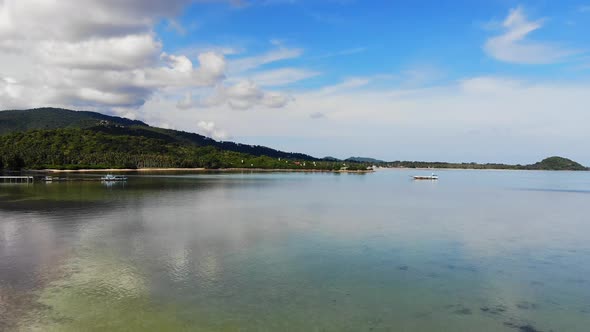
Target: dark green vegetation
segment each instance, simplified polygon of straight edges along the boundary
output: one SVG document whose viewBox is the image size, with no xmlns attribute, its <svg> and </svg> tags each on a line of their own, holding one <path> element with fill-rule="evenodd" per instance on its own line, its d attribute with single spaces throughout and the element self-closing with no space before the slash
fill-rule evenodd
<svg viewBox="0 0 590 332">
<path fill-rule="evenodd" d="M 588 168 L 576 162 L 569 159 L 555 156 L 553 157 L 547 158 L 537 163 L 527 166 L 532 169 L 547 170 L 588 170 Z"/>
<path fill-rule="evenodd" d="M 200 146 L 212 146 L 224 150 L 249 154 L 256 156 L 266 156 L 278 158 L 309 160 L 320 160 L 305 154 L 284 152 L 261 146 L 248 145 L 231 142 L 220 142 L 199 134 L 153 127 L 142 122 L 118 117 L 110 116 L 94 112 L 75 111 L 52 108 L 40 108 L 38 109 L 0 112 L 0 135 L 36 129 L 43 130 L 70 128 L 78 128 L 104 132 L 115 135 L 140 136 L 162 140 L 167 143 L 190 144 Z"/>
<path fill-rule="evenodd" d="M 344 163 L 337 161 L 323 161 L 305 154 L 289 153 L 261 146 L 255 146 L 226 142 L 219 142 L 198 134 L 152 127 L 145 123 L 91 112 L 79 112 L 60 109 L 46 108 L 33 110 L 0 112 L 0 142 L 0 168 L 11 169 L 42 169 L 46 168 L 69 169 L 98 168 L 231 168 L 256 168 L 338 170 L 344 167 Z M 345 163 L 348 170 L 365 170 L 367 165 L 360 163 Z"/>
<path fill-rule="evenodd" d="M 365 170 L 370 164 L 387 167 L 428 168 L 497 169 L 548 170 L 588 170 L 583 166 L 566 158 L 552 157 L 531 165 L 459 163 L 405 161 L 386 162 L 372 158 L 352 157 L 343 161 L 332 157 L 320 159 L 305 154 L 285 152 L 265 147 L 218 141 L 195 133 L 152 127 L 142 122 L 93 112 L 86 112 L 52 108 L 41 108 L 32 110 L 0 111 L 0 169 L 41 169 L 46 168 L 69 169 L 98 168 L 242 168 L 339 170 L 343 168 L 350 170 Z"/>
<path fill-rule="evenodd" d="M 35 129 L 41 129 L 76 128 L 87 128 L 95 126 L 103 122 L 109 122 L 113 124 L 124 126 L 147 126 L 145 123 L 118 117 L 113 117 L 93 112 L 75 111 L 53 108 L 39 108 L 41 109 L 23 110 L 12 110 L 0 112 L 0 136 L 8 133 L 25 131 Z"/>
<path fill-rule="evenodd" d="M 399 168 L 433 168 L 476 169 L 498 169 L 521 170 L 567 170 L 584 171 L 589 169 L 572 160 L 565 158 L 554 156 L 543 160 L 534 164 L 526 165 L 515 165 L 496 163 L 488 163 L 484 164 L 474 163 L 457 163 L 435 162 L 407 161 L 403 161 L 387 162 L 379 165 L 386 167 Z"/>
<path fill-rule="evenodd" d="M 349 157 L 344 161 L 351 162 L 371 163 L 374 164 L 385 163 L 385 161 L 380 160 L 372 158 L 362 157 Z"/>
</svg>

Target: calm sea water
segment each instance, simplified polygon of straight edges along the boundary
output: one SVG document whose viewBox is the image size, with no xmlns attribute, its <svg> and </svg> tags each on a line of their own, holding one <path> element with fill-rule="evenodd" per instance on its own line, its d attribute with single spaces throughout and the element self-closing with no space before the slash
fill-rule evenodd
<svg viewBox="0 0 590 332">
<path fill-rule="evenodd" d="M 131 175 L 127 183 L 74 182 L 26 185 L 0 185 L 0 331 L 39 331 L 589 331 L 590 323 L 590 172 L 440 171 L 439 182 L 409 180 L 421 171 L 386 170 L 367 175 L 278 173 L 264 174 L 217 174 Z"/>
</svg>

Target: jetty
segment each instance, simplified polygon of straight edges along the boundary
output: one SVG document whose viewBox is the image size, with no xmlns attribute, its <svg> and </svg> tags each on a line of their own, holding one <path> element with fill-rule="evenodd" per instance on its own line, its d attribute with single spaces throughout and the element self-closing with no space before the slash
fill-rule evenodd
<svg viewBox="0 0 590 332">
<path fill-rule="evenodd" d="M 34 177 L 32 176 L 0 176 L 0 182 L 3 183 L 33 183 L 34 181 Z"/>
</svg>

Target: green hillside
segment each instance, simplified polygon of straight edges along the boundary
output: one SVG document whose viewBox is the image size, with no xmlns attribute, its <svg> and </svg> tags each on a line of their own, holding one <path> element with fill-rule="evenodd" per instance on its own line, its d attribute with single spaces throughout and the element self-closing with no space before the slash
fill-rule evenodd
<svg viewBox="0 0 590 332">
<path fill-rule="evenodd" d="M 142 122 L 91 112 L 80 112 L 62 109 L 47 108 L 29 110 L 0 112 L 0 169 L 36 169 L 55 168 L 59 169 L 106 168 L 260 168 L 340 170 L 344 165 L 339 161 L 323 161 L 305 154 L 284 152 L 266 147 L 227 142 L 220 142 L 198 134 L 180 131 L 152 127 Z M 359 163 L 345 163 L 349 170 L 365 170 L 367 165 Z"/>
<path fill-rule="evenodd" d="M 174 141 L 165 135 L 158 137 L 154 132 L 137 129 L 129 129 L 122 127 L 108 127 L 102 126 L 88 129 L 74 128 L 67 128 L 48 130 L 33 130 L 8 134 L 0 137 L 0 168 L 11 169 L 41 169 L 54 168 L 59 169 L 142 168 L 254 168 L 339 170 L 342 166 L 342 162 L 319 162 L 259 156 L 238 152 L 223 150 L 213 146 L 202 146 Z M 353 169 L 366 169 L 365 165 L 348 165 Z"/>
<path fill-rule="evenodd" d="M 86 128 L 96 126 L 102 123 L 109 123 L 117 125 L 128 126 L 136 125 L 143 126 L 147 126 L 145 123 L 118 117 L 110 116 L 94 112 L 76 111 L 54 108 L 38 108 L 40 109 L 20 110 L 14 110 L 0 111 L 0 135 L 15 132 L 25 131 L 35 129 L 81 128 Z"/>
<path fill-rule="evenodd" d="M 528 166 L 530 169 L 547 170 L 587 170 L 587 168 L 580 164 L 572 160 L 562 157 L 554 156 L 545 159 L 537 163 Z"/>
<path fill-rule="evenodd" d="M 140 121 L 131 120 L 119 117 L 105 115 L 100 113 L 51 108 L 38 108 L 40 109 L 0 111 L 0 135 L 31 130 L 46 130 L 68 128 L 88 129 L 114 135 L 124 135 L 154 138 L 170 143 L 197 145 L 201 147 L 210 146 L 223 150 L 249 154 L 256 156 L 265 156 L 288 159 L 320 160 L 306 154 L 285 152 L 262 146 L 241 144 L 232 142 L 221 142 L 202 135 L 181 131 L 152 127 Z"/>
</svg>

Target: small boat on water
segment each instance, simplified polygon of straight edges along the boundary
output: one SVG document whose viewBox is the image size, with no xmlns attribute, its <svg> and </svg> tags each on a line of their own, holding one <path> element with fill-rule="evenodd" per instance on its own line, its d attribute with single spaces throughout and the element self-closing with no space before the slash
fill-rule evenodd
<svg viewBox="0 0 590 332">
<path fill-rule="evenodd" d="M 436 174 L 432 173 L 432 175 L 428 176 L 421 176 L 423 175 L 413 176 L 414 181 L 415 180 L 438 180 L 438 176 Z"/>
<path fill-rule="evenodd" d="M 49 176 L 45 176 L 42 180 L 46 182 L 58 182 L 65 181 L 68 179 L 64 178 Z"/>
<path fill-rule="evenodd" d="M 114 181 L 127 181 L 128 178 L 126 176 L 120 175 L 116 175 L 108 174 L 105 176 L 101 177 L 101 181 L 105 181 L 109 182 Z"/>
</svg>

